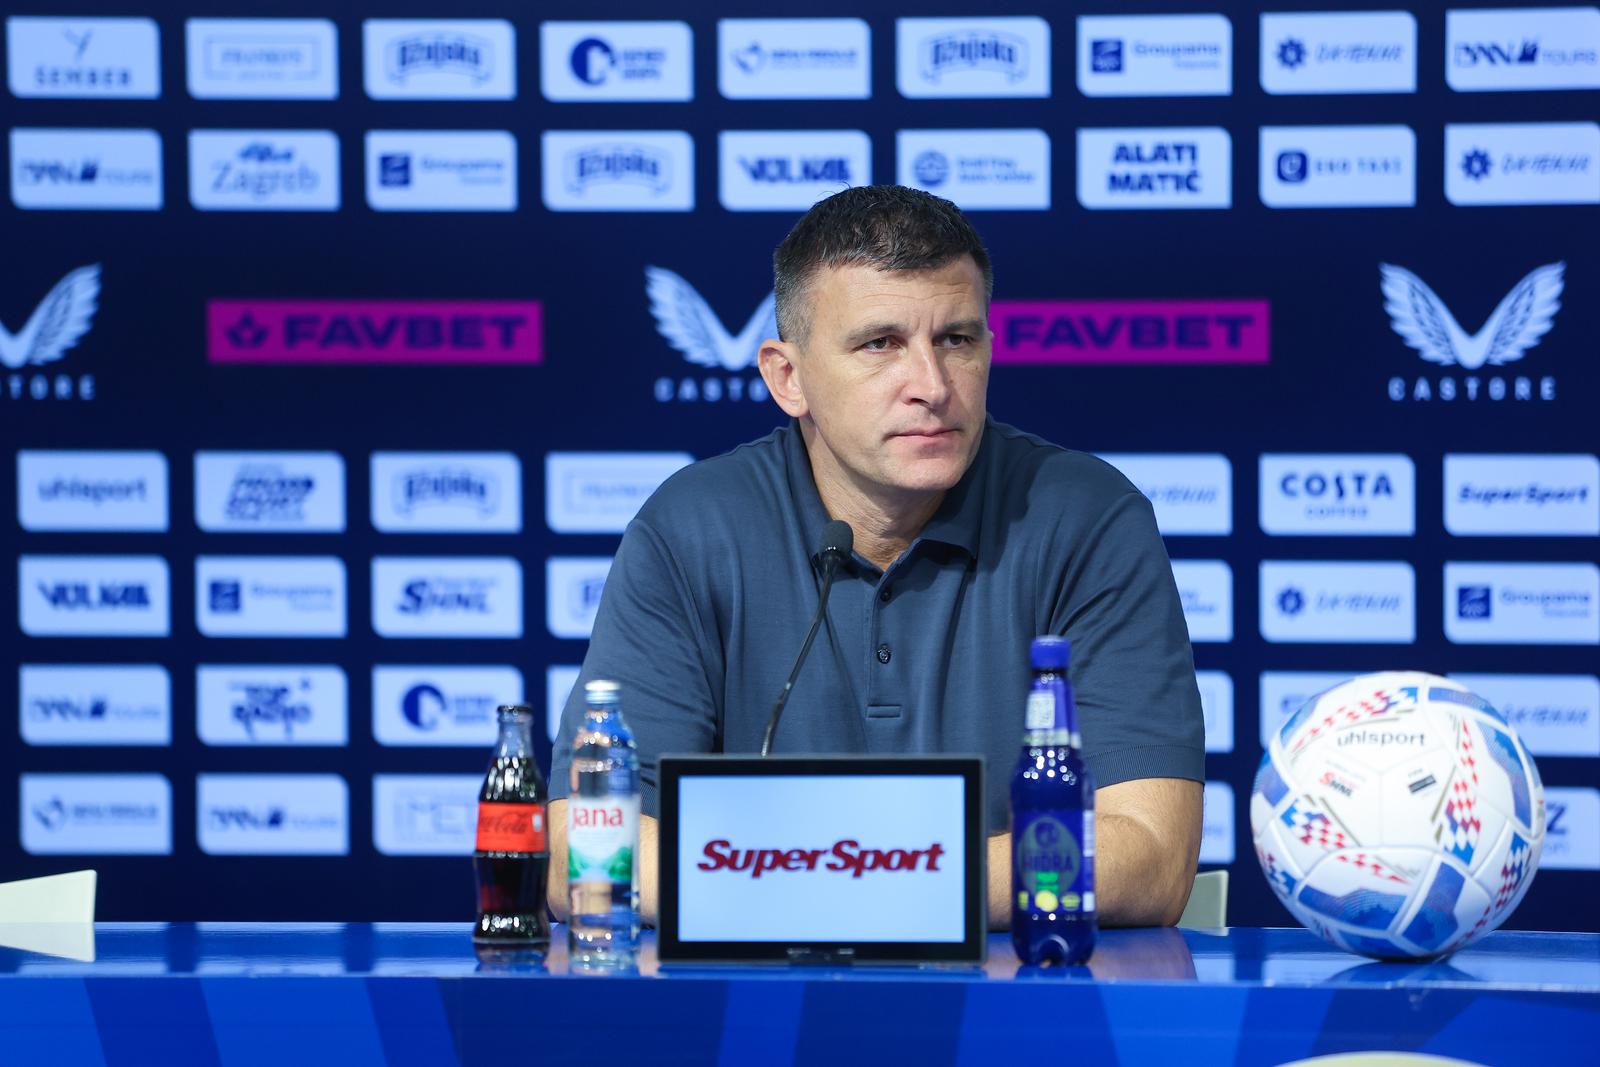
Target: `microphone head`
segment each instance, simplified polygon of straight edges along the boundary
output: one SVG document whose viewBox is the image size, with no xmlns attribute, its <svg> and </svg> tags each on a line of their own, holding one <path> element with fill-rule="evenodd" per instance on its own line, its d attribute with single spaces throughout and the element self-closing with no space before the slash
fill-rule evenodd
<svg viewBox="0 0 1600 1067">
<path fill-rule="evenodd" d="M 832 520 L 824 526 L 821 539 L 821 553 L 823 557 L 836 556 L 842 561 L 850 559 L 853 547 L 853 530 L 847 522 L 840 520 Z"/>
</svg>

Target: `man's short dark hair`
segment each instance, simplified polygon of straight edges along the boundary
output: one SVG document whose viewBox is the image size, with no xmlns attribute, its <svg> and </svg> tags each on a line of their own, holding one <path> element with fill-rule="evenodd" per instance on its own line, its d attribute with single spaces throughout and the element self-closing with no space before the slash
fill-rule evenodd
<svg viewBox="0 0 1600 1067">
<path fill-rule="evenodd" d="M 897 185 L 874 185 L 849 188 L 816 203 L 796 224 L 774 253 L 775 307 L 780 339 L 804 343 L 808 325 L 803 307 L 808 289 L 818 269 L 862 265 L 882 271 L 914 271 L 938 268 L 970 254 L 983 275 L 986 301 L 993 291 L 993 274 L 990 258 L 977 232 L 955 204 L 921 190 Z"/>
</svg>

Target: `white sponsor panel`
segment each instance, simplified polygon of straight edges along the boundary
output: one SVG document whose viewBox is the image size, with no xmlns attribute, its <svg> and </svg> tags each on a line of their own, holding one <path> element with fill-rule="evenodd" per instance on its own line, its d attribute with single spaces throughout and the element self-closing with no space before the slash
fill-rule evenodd
<svg viewBox="0 0 1600 1067">
<path fill-rule="evenodd" d="M 1205 752 L 1228 753 L 1234 750 L 1234 688 L 1231 676 L 1222 671 L 1210 670 L 1198 670 L 1196 676 L 1204 720 Z"/>
<path fill-rule="evenodd" d="M 813 19 L 718 19 L 718 82 L 721 95 L 729 99 L 868 99 L 871 95 L 870 27 L 860 18 L 817 18 Z"/>
<path fill-rule="evenodd" d="M 574 665 L 558 665 L 546 667 L 546 716 L 548 737 L 553 741 L 558 737 L 563 711 L 572 691 L 576 685 L 581 672 L 581 667 Z"/>
<path fill-rule="evenodd" d="M 208 855 L 346 855 L 349 851 L 348 787 L 343 777 L 330 774 L 201 774 L 197 776 L 197 838 L 200 849 Z"/>
<path fill-rule="evenodd" d="M 1266 641 L 1276 643 L 1341 643 L 1408 644 L 1415 641 L 1415 574 L 1409 562 L 1354 562 L 1268 561 L 1260 564 L 1260 632 Z"/>
<path fill-rule="evenodd" d="M 1404 454 L 1263 454 L 1259 461 L 1260 525 L 1264 532 L 1275 535 L 1360 536 L 1380 535 L 1411 536 L 1415 531 L 1415 469 L 1412 460 Z"/>
<path fill-rule="evenodd" d="M 13 95 L 23 98 L 63 98 L 152 99 L 161 96 L 159 30 L 153 19 L 140 17 L 84 18 L 15 16 L 6 18 L 8 84 Z"/>
<path fill-rule="evenodd" d="M 195 587 L 197 629 L 206 637 L 345 637 L 347 630 L 346 568 L 341 558 L 325 556 L 200 556 L 196 558 Z"/>
<path fill-rule="evenodd" d="M 1415 93 L 1417 85 L 1417 23 L 1409 11 L 1361 11 L 1357 12 L 1271 13 L 1260 15 L 1260 80 L 1263 91 L 1274 95 L 1297 94 Z"/>
<path fill-rule="evenodd" d="M 338 136 L 327 130 L 191 130 L 188 136 L 190 201 L 196 209 L 226 211 L 337 211 L 341 204 Z"/>
<path fill-rule="evenodd" d="M 1546 821 L 1545 835 L 1540 862 L 1541 868 L 1569 870 L 1600 870 L 1600 790 L 1590 787 L 1558 787 L 1546 786 L 1545 791 Z"/>
<path fill-rule="evenodd" d="M 546 623 L 550 634 L 560 638 L 589 639 L 612 561 L 612 557 L 550 557 L 546 563 Z"/>
<path fill-rule="evenodd" d="M 1263 749 L 1269 747 L 1272 738 L 1277 735 L 1284 723 L 1308 701 L 1329 690 L 1369 671 L 1355 670 L 1348 672 L 1262 672 L 1259 681 L 1260 742 Z"/>
<path fill-rule="evenodd" d="M 540 26 L 540 83 L 545 98 L 554 102 L 687 101 L 693 99 L 693 40 L 691 28 L 683 21 L 543 21 Z"/>
<path fill-rule="evenodd" d="M 1600 644 L 1600 570 L 1592 563 L 1487 563 L 1447 562 L 1444 569 L 1445 633 L 1451 642 L 1466 644 Z"/>
<path fill-rule="evenodd" d="M 1092 210 L 1155 209 L 1220 209 L 1232 206 L 1232 150 L 1229 132 L 1219 127 L 1168 128 L 1078 129 L 1077 134 L 1077 195 L 1081 205 Z"/>
<path fill-rule="evenodd" d="M 10 187 L 13 204 L 23 209 L 106 210 L 159 210 L 163 204 L 162 142 L 158 132 L 146 129 L 94 129 L 16 128 L 10 131 Z"/>
<path fill-rule="evenodd" d="M 548 529 L 558 533 L 622 533 L 648 498 L 669 476 L 693 462 L 691 454 L 680 452 L 551 452 L 545 456 L 545 513 Z"/>
<path fill-rule="evenodd" d="M 896 18 L 897 87 L 906 98 L 1048 98 L 1051 94 L 1051 28 L 1044 18 L 1030 16 L 978 18 Z"/>
<path fill-rule="evenodd" d="M 18 565 L 20 629 L 29 636 L 168 637 L 170 630 L 170 576 L 166 559 L 156 556 L 74 556 L 22 555 Z"/>
<path fill-rule="evenodd" d="M 388 746 L 443 746 L 492 747 L 497 737 L 497 706 L 524 702 L 524 685 L 521 673 L 512 666 L 405 666 L 375 666 L 372 677 L 373 733 L 379 743 Z"/>
<path fill-rule="evenodd" d="M 209 746 L 344 746 L 348 740 L 348 681 L 342 668 L 329 665 L 200 665 L 196 672 L 197 736 Z"/>
<path fill-rule="evenodd" d="M 1227 535 L 1232 533 L 1232 472 L 1230 460 L 1220 454 L 1172 454 L 1098 453 L 1098 457 L 1118 469 L 1150 500 L 1162 535 Z"/>
<path fill-rule="evenodd" d="M 1492 206 L 1530 204 L 1600 204 L 1600 126 L 1592 122 L 1445 125 L 1445 195 L 1456 206 Z"/>
<path fill-rule="evenodd" d="M 1232 25 L 1225 16 L 1218 14 L 1181 15 L 1082 16 L 1077 19 L 1077 82 L 1080 92 L 1089 97 L 1184 96 L 1230 95 L 1232 91 Z"/>
<path fill-rule="evenodd" d="M 723 131 L 719 133 L 719 200 L 728 211 L 804 211 L 817 201 L 849 187 L 871 184 L 871 142 L 867 134 L 858 130 L 782 131 Z"/>
<path fill-rule="evenodd" d="M 1415 205 L 1416 173 L 1416 139 L 1412 128 L 1402 125 L 1374 125 L 1370 126 L 1265 126 L 1260 129 L 1259 173 L 1261 202 L 1272 208 L 1371 207 L 1410 207 Z"/>
<path fill-rule="evenodd" d="M 23 774 L 20 778 L 20 834 L 23 850 L 34 855 L 169 855 L 172 851 L 172 799 L 169 779 L 159 774 Z"/>
<path fill-rule="evenodd" d="M 1600 536 L 1600 463 L 1593 454 L 1446 454 L 1444 461 L 1444 526 L 1454 536 L 1530 535 L 1535 536 Z"/>
<path fill-rule="evenodd" d="M 1051 205 L 1051 147 L 1049 135 L 1038 129 L 993 130 L 906 130 L 897 131 L 898 183 L 930 192 L 953 202 L 965 210 L 1047 210 Z"/>
<path fill-rule="evenodd" d="M 1206 781 L 1203 790 L 1203 824 L 1199 860 L 1200 864 L 1225 866 L 1233 863 L 1235 856 L 1235 831 L 1236 809 L 1233 789 L 1228 783 L 1219 781 Z"/>
<path fill-rule="evenodd" d="M 364 85 L 369 98 L 384 100 L 510 100 L 516 98 L 517 80 L 515 32 L 510 22 L 500 19 L 421 20 L 369 19 L 363 21 Z"/>
<path fill-rule="evenodd" d="M 259 532 L 282 533 L 307 532 L 343 532 L 346 527 L 344 459 L 335 452 L 238 452 L 198 451 L 195 456 L 195 520 L 198 527 L 207 533 Z"/>
<path fill-rule="evenodd" d="M 542 195 L 545 208 L 554 211 L 690 211 L 695 207 L 693 139 L 683 131 L 546 131 L 541 135 Z"/>
<path fill-rule="evenodd" d="M 1516 731 L 1533 756 L 1600 757 L 1600 679 L 1591 674 L 1566 675 L 1454 673 L 1450 676 L 1492 704 Z"/>
<path fill-rule="evenodd" d="M 1233 638 L 1233 580 L 1231 568 L 1226 562 L 1214 560 L 1174 560 L 1171 564 L 1189 633 L 1192 642 L 1228 642 Z"/>
<path fill-rule="evenodd" d="M 372 564 L 372 608 L 374 629 L 380 636 L 394 638 L 437 637 L 480 638 L 517 638 L 523 635 L 522 569 L 518 560 L 507 557 L 376 557 Z"/>
<path fill-rule="evenodd" d="M 264 99 L 331 100 L 339 96 L 339 69 L 336 26 L 329 19 L 279 19 L 189 18 L 185 25 L 188 92 L 195 99 Z"/>
<path fill-rule="evenodd" d="M 521 464 L 515 454 L 500 452 L 450 452 L 428 453 L 374 452 L 371 457 L 371 517 L 374 528 L 387 533 L 519 533 L 522 528 Z"/>
<path fill-rule="evenodd" d="M 514 211 L 517 206 L 517 144 L 514 135 L 505 131 L 458 131 L 374 130 L 365 134 L 366 197 L 370 207 L 379 211 Z"/>
<path fill-rule="evenodd" d="M 171 683 L 166 668 L 156 665 L 22 664 L 19 673 L 19 711 L 21 736 L 28 744 L 46 746 L 165 746 L 171 743 Z"/>
<path fill-rule="evenodd" d="M 32 532 L 116 531 L 121 532 L 165 532 L 168 528 L 168 465 L 163 453 L 150 451 L 50 451 L 20 450 L 17 454 L 17 516 L 22 529 Z"/>
<path fill-rule="evenodd" d="M 381 854 L 393 856 L 470 856 L 475 848 L 478 796 L 484 782 L 480 775 L 411 775 L 377 774 L 373 780 L 373 833 L 375 846 Z"/>
<path fill-rule="evenodd" d="M 1600 88 L 1600 9 L 1592 5 L 1557 7 L 1454 10 L 1446 11 L 1446 82 L 1456 91 L 1578 90 Z"/>
</svg>

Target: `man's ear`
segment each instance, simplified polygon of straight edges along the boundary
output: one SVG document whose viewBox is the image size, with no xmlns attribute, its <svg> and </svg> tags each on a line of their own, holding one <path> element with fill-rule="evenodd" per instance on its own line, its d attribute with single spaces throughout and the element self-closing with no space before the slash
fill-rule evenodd
<svg viewBox="0 0 1600 1067">
<path fill-rule="evenodd" d="M 759 370 L 772 396 L 784 412 L 794 418 L 804 417 L 809 409 L 802 386 L 799 347 L 795 343 L 774 339 L 764 341 L 758 355 Z"/>
</svg>

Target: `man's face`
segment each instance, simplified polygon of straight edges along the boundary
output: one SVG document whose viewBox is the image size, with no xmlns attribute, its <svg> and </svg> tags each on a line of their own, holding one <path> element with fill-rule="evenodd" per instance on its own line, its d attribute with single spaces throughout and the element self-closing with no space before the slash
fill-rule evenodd
<svg viewBox="0 0 1600 1067">
<path fill-rule="evenodd" d="M 809 293 L 810 327 L 799 358 L 799 381 L 806 410 L 814 422 L 813 461 L 873 496 L 917 495 L 948 490 L 960 480 L 976 453 L 984 426 L 992 336 L 988 328 L 985 288 L 981 272 L 969 255 L 930 270 L 885 272 L 865 266 L 822 269 L 812 281 Z"/>
</svg>

